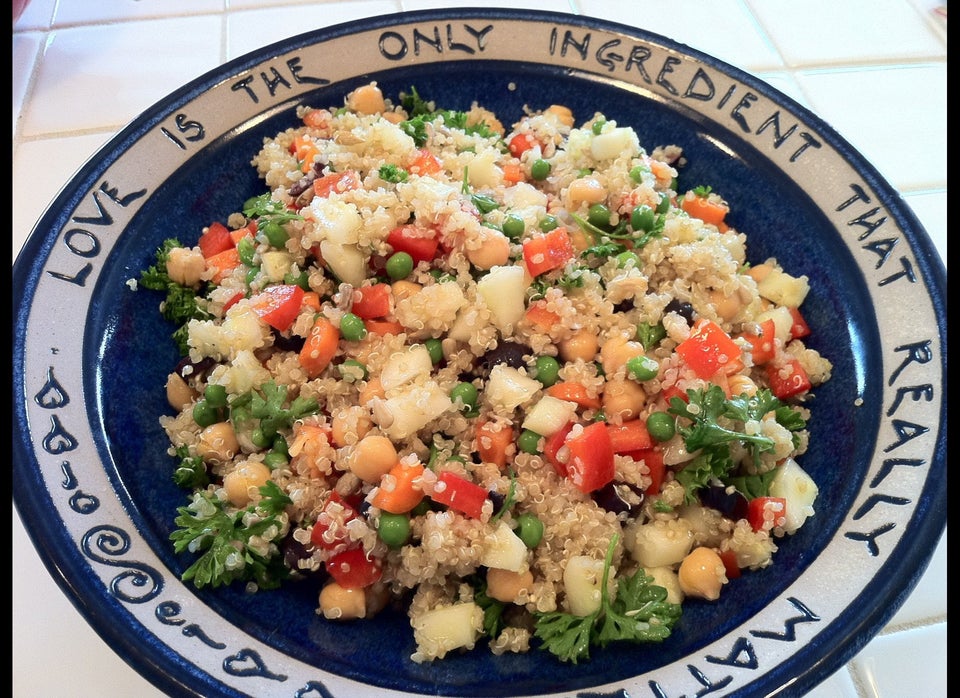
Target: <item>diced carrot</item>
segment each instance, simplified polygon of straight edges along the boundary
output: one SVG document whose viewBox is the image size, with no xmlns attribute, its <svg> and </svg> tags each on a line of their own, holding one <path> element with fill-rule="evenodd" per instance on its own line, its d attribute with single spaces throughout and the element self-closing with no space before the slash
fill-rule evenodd
<svg viewBox="0 0 960 698">
<path fill-rule="evenodd" d="M 237 267 L 241 264 L 238 251 L 236 247 L 231 247 L 218 253 L 206 258 L 206 268 L 214 271 L 211 280 L 213 283 L 218 284 Z"/>
<path fill-rule="evenodd" d="M 398 514 L 409 512 L 418 505 L 425 495 L 421 488 L 419 479 L 424 471 L 424 466 L 420 463 L 408 464 L 401 461 L 382 477 L 376 493 L 371 501 L 372 505 L 387 512 Z"/>
<path fill-rule="evenodd" d="M 305 125 L 314 128 L 320 128 L 326 126 L 328 122 L 329 113 L 326 110 L 315 109 L 305 113 L 302 119 Z"/>
<path fill-rule="evenodd" d="M 314 159 L 320 152 L 319 148 L 312 138 L 302 135 L 298 135 L 291 144 L 290 149 L 300 163 L 300 170 L 305 173 L 309 172 L 313 165 Z"/>
<path fill-rule="evenodd" d="M 220 222 L 213 222 L 206 229 L 199 238 L 198 245 L 204 258 L 208 258 L 227 250 L 235 246 L 228 228 Z"/>
<path fill-rule="evenodd" d="M 646 425 L 645 420 L 639 419 L 627 420 L 621 424 L 607 424 L 607 430 L 615 453 L 623 453 L 652 448 L 654 444 Z"/>
<path fill-rule="evenodd" d="M 512 156 L 519 158 L 525 152 L 538 145 L 537 141 L 530 133 L 518 133 L 511 138 L 508 143 L 508 148 Z"/>
<path fill-rule="evenodd" d="M 310 379 L 317 378 L 331 362 L 338 348 L 340 336 L 339 330 L 329 319 L 321 315 L 316 318 L 307 338 L 299 354 L 300 363 Z"/>
<path fill-rule="evenodd" d="M 255 235 L 256 231 L 256 221 L 252 221 L 247 225 L 230 232 L 231 239 L 234 245 L 238 244 L 243 238 Z"/>
<path fill-rule="evenodd" d="M 536 301 L 530 305 L 526 312 L 526 317 L 528 321 L 545 331 L 557 325 L 560 321 L 560 316 L 552 311 L 546 309 L 546 301 Z"/>
<path fill-rule="evenodd" d="M 416 158 L 407 169 L 411 174 L 425 176 L 433 175 L 439 173 L 442 168 L 440 161 L 428 149 L 420 149 Z"/>
<path fill-rule="evenodd" d="M 319 293 L 312 291 L 306 291 L 303 296 L 302 301 L 302 305 L 310 308 L 317 312 L 321 309 L 321 303 Z"/>
<path fill-rule="evenodd" d="M 729 210 L 729 206 L 717 195 L 698 195 L 692 190 L 686 192 L 681 202 L 681 208 L 691 216 L 699 219 L 706 223 L 714 225 L 719 228 Z"/>
<path fill-rule="evenodd" d="M 329 174 L 317 178 L 313 183 L 314 195 L 321 197 L 328 197 L 333 193 L 342 193 L 346 191 L 358 189 L 362 184 L 359 174 L 351 170 Z"/>
<path fill-rule="evenodd" d="M 506 424 L 497 424 L 487 421 L 479 422 L 476 430 L 477 446 L 477 451 L 483 462 L 493 463 L 503 470 L 508 460 L 507 448 L 513 443 L 514 433 L 513 428 Z"/>
<path fill-rule="evenodd" d="M 602 403 L 599 397 L 590 396 L 585 386 L 579 383 L 568 381 L 561 381 L 546 389 L 546 394 L 559 399 L 576 403 L 578 406 L 589 409 L 599 409 Z"/>
<path fill-rule="evenodd" d="M 513 163 L 508 163 L 503 166 L 503 180 L 510 183 L 517 183 L 524 180 L 523 172 L 519 164 Z"/>
<path fill-rule="evenodd" d="M 395 335 L 403 333 L 405 330 L 404 326 L 398 321 L 369 319 L 364 321 L 365 328 L 370 333 L 380 335 Z"/>
</svg>

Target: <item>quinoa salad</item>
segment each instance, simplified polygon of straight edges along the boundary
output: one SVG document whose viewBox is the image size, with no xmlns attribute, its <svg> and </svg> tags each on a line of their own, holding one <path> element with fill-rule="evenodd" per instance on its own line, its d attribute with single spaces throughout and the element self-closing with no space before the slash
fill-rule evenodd
<svg viewBox="0 0 960 698">
<path fill-rule="evenodd" d="M 467 111 L 446 110 L 415 89 L 387 96 L 374 82 L 355 89 L 337 106 L 298 107 L 295 122 L 250 154 L 264 190 L 185 240 L 168 239 L 130 287 L 156 296 L 182 356 L 165 383 L 170 412 L 161 416 L 174 482 L 185 491 L 170 542 L 188 565 L 181 577 L 198 588 L 237 584 L 257 593 L 291 584 L 315 586 L 319 622 L 371 624 L 387 608 L 407 614 L 415 644 L 412 661 L 430 662 L 460 651 L 545 652 L 564 662 L 582 662 L 611 642 L 661 642 L 682 619 L 683 604 L 719 604 L 736 578 L 775 563 L 778 544 L 814 518 L 818 487 L 800 463 L 808 445 L 812 392 L 831 377 L 831 361 L 804 344 L 811 331 L 801 312 L 811 286 L 773 258 L 751 259 L 748 253 L 749 211 L 736 211 L 743 232 L 732 225 L 721 182 L 685 182 L 682 146 L 643 147 L 634 128 L 557 104 L 497 115 L 476 103 Z"/>
</svg>

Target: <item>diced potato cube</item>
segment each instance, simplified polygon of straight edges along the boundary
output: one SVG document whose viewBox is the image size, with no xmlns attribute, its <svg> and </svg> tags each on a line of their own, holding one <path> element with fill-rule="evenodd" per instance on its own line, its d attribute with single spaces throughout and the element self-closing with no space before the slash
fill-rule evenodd
<svg viewBox="0 0 960 698">
<path fill-rule="evenodd" d="M 639 150 L 639 140 L 632 128 L 617 127 L 595 136 L 591 142 L 591 154 L 595 160 L 603 160 L 614 159 L 624 154 L 631 157 L 637 154 Z"/>
<path fill-rule="evenodd" d="M 563 573 L 564 588 L 569 612 L 578 616 L 584 616 L 589 615 L 599 609 L 602 601 L 601 588 L 603 580 L 604 561 L 585 556 L 574 556 L 569 559 Z M 611 567 L 608 577 L 608 595 L 615 595 L 614 576 L 616 571 Z"/>
<path fill-rule="evenodd" d="M 758 293 L 763 297 L 777 304 L 791 308 L 795 308 L 801 305 L 809 291 L 809 284 L 807 276 L 794 277 L 777 268 L 773 268 L 758 284 Z"/>
<path fill-rule="evenodd" d="M 357 287 L 361 286 L 367 275 L 367 260 L 362 251 L 355 245 L 344 245 L 325 240 L 320 243 L 321 255 L 326 263 L 339 280 Z"/>
<path fill-rule="evenodd" d="M 550 396 L 544 396 L 529 410 L 522 424 L 522 428 L 530 430 L 542 436 L 550 436 L 558 431 L 575 418 L 577 406 L 575 403 Z"/>
<path fill-rule="evenodd" d="M 530 400 L 543 386 L 538 381 L 524 374 L 518 369 L 502 364 L 497 364 L 492 368 L 484 390 L 485 397 L 491 405 L 508 410 L 512 410 Z"/>
<path fill-rule="evenodd" d="M 636 561 L 645 568 L 650 568 L 679 564 L 692 548 L 694 538 L 693 533 L 688 523 L 682 519 L 663 521 L 659 520 L 632 527 L 632 546 L 631 553 Z"/>
<path fill-rule="evenodd" d="M 264 252 L 261 256 L 261 271 L 271 282 L 278 283 L 283 281 L 285 275 L 290 272 L 293 262 L 293 256 L 288 252 L 276 250 Z"/>
<path fill-rule="evenodd" d="M 472 649 L 482 632 L 484 612 L 475 602 L 468 602 L 434 608 L 412 619 L 415 640 L 420 651 L 430 657 L 442 658 L 449 651 L 460 648 Z"/>
<path fill-rule="evenodd" d="M 436 382 L 431 380 L 421 385 L 413 385 L 406 392 L 383 401 L 377 405 L 373 411 L 374 418 L 390 438 L 396 440 L 407 438 L 448 410 L 453 409 L 453 403 L 448 395 Z M 389 418 L 383 418 L 385 413 Z"/>
<path fill-rule="evenodd" d="M 480 560 L 481 564 L 487 567 L 517 572 L 523 571 L 527 566 L 528 548 L 507 523 L 501 520 L 493 533 L 484 539 L 484 549 Z"/>
<path fill-rule="evenodd" d="M 653 579 L 652 585 L 663 587 L 667 592 L 666 602 L 670 603 L 679 604 L 684 600 L 685 595 L 680 587 L 679 578 L 677 572 L 671 567 L 666 566 L 662 567 L 645 568 L 644 572 Z"/>
<path fill-rule="evenodd" d="M 381 372 L 380 379 L 384 390 L 389 390 L 407 383 L 414 382 L 419 378 L 428 378 L 433 366 L 429 351 L 425 344 L 413 344 L 392 355 L 387 359 Z"/>
<path fill-rule="evenodd" d="M 359 236 L 363 221 L 355 205 L 335 199 L 316 197 L 310 205 L 310 217 L 316 221 L 317 231 L 310 236 L 341 245 L 356 244 L 359 240 Z"/>
<path fill-rule="evenodd" d="M 477 290 L 492 314 L 494 323 L 500 331 L 506 334 L 510 332 L 515 324 L 523 317 L 525 310 L 525 293 L 528 283 L 524 267 L 520 266 L 495 266 L 477 282 Z"/>
<path fill-rule="evenodd" d="M 806 519 L 814 514 L 813 504 L 818 494 L 818 488 L 815 482 L 796 462 L 793 458 L 788 458 L 778 468 L 770 484 L 769 492 L 772 497 L 783 497 L 786 501 L 785 523 L 783 527 L 787 533 L 793 533 L 802 526 Z"/>
</svg>

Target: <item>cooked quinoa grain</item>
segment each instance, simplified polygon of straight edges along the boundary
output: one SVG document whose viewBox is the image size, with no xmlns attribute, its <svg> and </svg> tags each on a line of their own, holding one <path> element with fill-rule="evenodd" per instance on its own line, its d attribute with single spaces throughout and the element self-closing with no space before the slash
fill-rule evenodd
<svg viewBox="0 0 960 698">
<path fill-rule="evenodd" d="M 419 663 L 482 646 L 497 654 L 544 649 L 567 661 L 581 660 L 558 641 L 573 614 L 592 624 L 606 614 L 637 614 L 640 593 L 654 615 L 617 640 L 660 641 L 681 618 L 681 602 L 722 603 L 724 586 L 744 572 L 773 565 L 778 541 L 813 517 L 817 485 L 797 462 L 807 449 L 811 391 L 831 378 L 831 362 L 809 346 L 801 306 L 811 289 L 805 276 L 793 276 L 775 259 L 749 260 L 749 212 L 741 212 L 744 231 L 731 227 L 722 193 L 700 185 L 678 191 L 685 161 L 679 144 L 645 150 L 636 131 L 596 114 L 575 115 L 562 104 L 525 112 L 515 123 L 476 104 L 468 113 L 440 109 L 415 93 L 385 96 L 374 82 L 347 96 L 341 106 L 298 108 L 298 122 L 265 142 L 251 162 L 267 189 L 202 230 L 195 246 L 169 240 L 137 285 L 169 292 L 163 303 L 168 317 L 178 289 L 196 293 L 177 338 L 184 357 L 165 385 L 172 413 L 160 417 L 176 464 L 174 480 L 190 494 L 176 517 L 175 547 L 198 557 L 183 576 L 200 586 L 246 582 L 252 589 L 268 589 L 284 582 L 316 585 L 318 614 L 329 622 L 376 622 L 382 608 L 406 607 Z"/>
</svg>

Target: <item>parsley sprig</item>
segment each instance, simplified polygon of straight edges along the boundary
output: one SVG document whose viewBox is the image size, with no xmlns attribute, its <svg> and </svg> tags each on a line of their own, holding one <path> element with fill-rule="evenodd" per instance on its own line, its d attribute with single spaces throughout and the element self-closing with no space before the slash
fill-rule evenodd
<svg viewBox="0 0 960 698">
<path fill-rule="evenodd" d="M 270 192 L 265 193 L 248 199 L 243 206 L 243 214 L 249 219 L 257 219 L 260 225 L 264 225 L 269 222 L 276 224 L 281 224 L 295 220 L 303 220 L 303 216 L 287 208 L 283 201 L 273 200 Z"/>
<path fill-rule="evenodd" d="M 618 578 L 616 597 L 611 598 L 608 592 L 609 575 L 618 535 L 611 539 L 605 556 L 601 590 L 601 604 L 598 610 L 586 616 L 579 616 L 563 612 L 536 613 L 535 636 L 543 642 L 543 647 L 561 660 L 574 663 L 588 659 L 591 646 L 605 647 L 612 642 L 625 641 L 637 643 L 662 641 L 668 637 L 681 614 L 681 605 L 666 602 L 666 588 L 652 584 L 653 578 L 646 575 L 642 567 L 631 575 Z"/>
<path fill-rule="evenodd" d="M 742 445 L 752 457 L 755 465 L 759 465 L 762 454 L 773 450 L 775 445 L 772 438 L 759 433 L 746 433 L 744 425 L 750 421 L 759 421 L 772 411 L 778 423 L 791 432 L 802 430 L 806 423 L 799 411 L 776 398 L 769 389 L 760 389 L 753 397 L 745 394 L 728 398 L 720 386 L 712 384 L 706 389 L 692 389 L 687 391 L 687 402 L 678 397 L 671 398 L 668 412 L 680 418 L 677 429 L 688 452 L 700 452 L 691 462 L 676 474 L 678 480 L 686 488 L 685 500 L 689 503 L 696 502 L 698 490 L 709 485 L 714 478 L 737 487 L 750 499 L 763 490 L 763 480 L 755 478 L 749 480 L 734 478 L 735 463 L 729 447 L 736 444 Z"/>
<path fill-rule="evenodd" d="M 288 573 L 277 546 L 272 543 L 266 556 L 250 545 L 253 538 L 261 539 L 272 531 L 276 539 L 286 527 L 285 507 L 293 502 L 274 481 L 268 480 L 259 490 L 262 498 L 256 503 L 233 512 L 227 511 L 224 503 L 215 494 L 201 490 L 194 494 L 190 504 L 178 508 L 175 522 L 178 527 L 170 536 L 177 553 L 186 551 L 203 553 L 181 576 L 182 581 L 191 581 L 198 589 L 208 586 L 216 587 L 229 584 L 237 580 L 254 580 L 263 589 L 277 588 Z"/>
<path fill-rule="evenodd" d="M 471 125 L 467 125 L 467 113 L 462 111 L 443 109 L 436 109 L 434 103 L 422 99 L 415 87 L 411 87 L 410 93 L 401 94 L 401 104 L 409 116 L 407 120 L 400 123 L 400 128 L 412 138 L 418 147 L 425 145 L 428 137 L 426 123 L 441 120 L 447 127 L 461 130 L 468 134 L 477 134 L 485 138 L 499 136 L 484 121 Z"/>
</svg>

